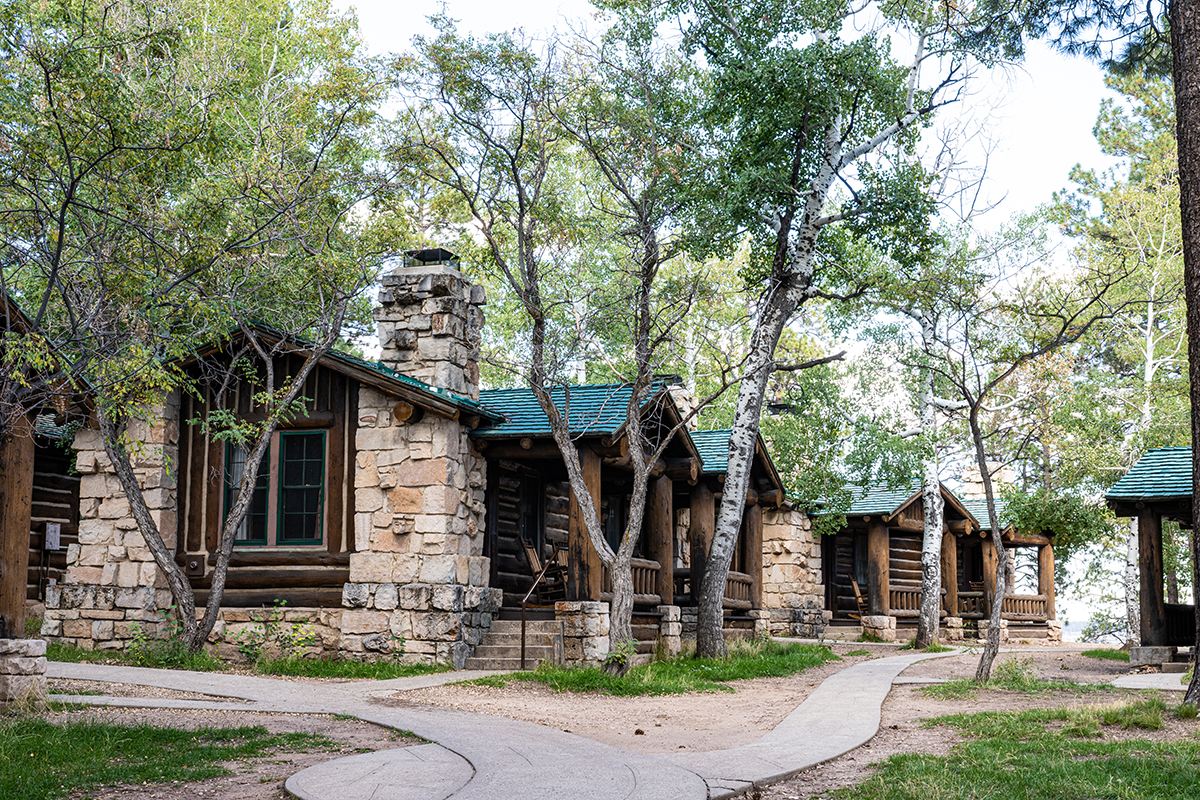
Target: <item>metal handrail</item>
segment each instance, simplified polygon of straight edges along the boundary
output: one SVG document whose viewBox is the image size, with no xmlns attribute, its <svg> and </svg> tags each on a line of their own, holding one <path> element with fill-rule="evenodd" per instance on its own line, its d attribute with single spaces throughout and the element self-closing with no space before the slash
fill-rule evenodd
<svg viewBox="0 0 1200 800">
<path fill-rule="evenodd" d="M 535 578 L 530 588 L 520 602 L 521 610 L 521 635 L 520 668 L 523 672 L 526 668 L 526 610 L 529 598 L 534 592 L 544 577 L 547 572 L 556 562 L 556 557 L 552 556 L 552 559 L 546 561 L 538 575 Z M 555 556 L 559 548 L 555 547 Z"/>
</svg>

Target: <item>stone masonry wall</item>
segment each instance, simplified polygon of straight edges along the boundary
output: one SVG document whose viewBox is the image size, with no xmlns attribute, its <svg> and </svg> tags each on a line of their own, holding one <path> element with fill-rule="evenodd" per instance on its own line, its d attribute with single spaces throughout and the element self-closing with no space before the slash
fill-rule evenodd
<svg viewBox="0 0 1200 800">
<path fill-rule="evenodd" d="M 129 503 L 104 448 L 99 430 L 88 427 L 77 432 L 73 446 L 78 452 L 75 468 L 81 473 L 79 540 L 67 550 L 67 568 L 61 585 L 48 589 L 42 635 L 90 649 L 123 649 L 139 627 L 148 634 L 155 630 L 162 616 L 158 613 L 172 606 L 170 591 L 130 513 Z M 150 410 L 147 420 L 131 420 L 127 430 L 133 441 L 142 443 L 132 462 L 151 514 L 169 549 L 175 547 L 176 525 L 176 489 L 174 475 L 179 439 L 178 396 L 172 393 L 162 405 Z"/>
<path fill-rule="evenodd" d="M 414 425 L 397 421 L 391 412 L 397 400 L 364 386 L 359 393 L 355 503 L 355 551 L 350 558 L 350 581 L 344 586 L 339 651 L 352 658 L 379 652 L 396 637 L 403 637 L 409 658 L 461 665 L 499 607 L 502 592 L 487 588 L 490 561 L 483 556 L 486 461 L 473 451 L 464 424 L 428 413 Z"/>
<path fill-rule="evenodd" d="M 826 622 L 820 541 L 813 532 L 811 520 L 803 512 L 786 507 L 763 510 L 763 609 L 771 635 L 817 638 L 823 633 Z"/>
<path fill-rule="evenodd" d="M 561 601 L 555 604 L 555 619 L 561 622 L 564 646 L 564 662 L 570 665 L 597 666 L 602 663 L 609 653 L 610 617 L 610 607 L 607 602 L 591 601 Z"/>
</svg>

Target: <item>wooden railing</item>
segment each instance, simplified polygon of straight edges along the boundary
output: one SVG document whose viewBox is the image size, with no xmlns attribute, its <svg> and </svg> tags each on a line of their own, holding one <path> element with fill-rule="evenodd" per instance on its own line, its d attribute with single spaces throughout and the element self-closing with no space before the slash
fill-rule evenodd
<svg viewBox="0 0 1200 800">
<path fill-rule="evenodd" d="M 634 603 L 640 605 L 659 605 L 662 599 L 657 592 L 657 577 L 662 565 L 658 561 L 636 558 L 631 558 L 632 579 L 634 591 Z M 602 577 L 601 600 L 612 601 L 612 585 L 611 576 L 608 569 L 604 566 Z"/>
<path fill-rule="evenodd" d="M 960 591 L 958 594 L 958 617 L 965 619 L 983 619 L 986 615 L 984 609 L 984 592 L 980 591 Z"/>
<path fill-rule="evenodd" d="M 1003 603 L 1002 618 L 1012 620 L 1023 620 L 1044 621 L 1048 618 L 1047 609 L 1047 596 L 1042 594 L 1034 595 L 1020 595 L 1006 594 Z"/>
<path fill-rule="evenodd" d="M 1165 613 L 1166 642 L 1167 646 L 1188 647 L 1195 645 L 1195 607 L 1191 605 L 1165 603 L 1164 607 Z"/>
<path fill-rule="evenodd" d="M 750 575 L 738 572 L 729 571 L 727 577 L 723 605 L 728 608 L 746 610 L 752 608 L 751 596 L 753 579 Z"/>
<path fill-rule="evenodd" d="M 889 586 L 889 605 L 890 615 L 896 617 L 916 617 L 920 615 L 921 595 L 921 588 Z"/>
</svg>

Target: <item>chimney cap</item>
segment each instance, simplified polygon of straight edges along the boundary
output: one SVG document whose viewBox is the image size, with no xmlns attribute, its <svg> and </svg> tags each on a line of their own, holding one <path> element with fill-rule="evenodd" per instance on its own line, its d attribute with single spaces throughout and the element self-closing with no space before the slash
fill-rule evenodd
<svg viewBox="0 0 1200 800">
<path fill-rule="evenodd" d="M 405 251 L 405 266 L 430 266 L 445 265 L 456 267 L 460 264 L 460 257 L 454 253 L 443 248 L 438 247 L 416 250 Z"/>
</svg>

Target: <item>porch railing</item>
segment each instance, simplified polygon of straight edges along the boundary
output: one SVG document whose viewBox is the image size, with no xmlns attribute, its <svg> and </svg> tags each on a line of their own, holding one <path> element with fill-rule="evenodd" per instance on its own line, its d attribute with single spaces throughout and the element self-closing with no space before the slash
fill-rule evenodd
<svg viewBox="0 0 1200 800">
<path fill-rule="evenodd" d="M 922 592 L 920 588 L 889 586 L 889 605 L 890 615 L 896 617 L 916 617 L 920 615 L 921 596 Z"/>
<path fill-rule="evenodd" d="M 965 619 L 981 619 L 986 616 L 984 608 L 984 592 L 980 591 L 960 591 L 958 594 L 958 617 Z"/>
<path fill-rule="evenodd" d="M 743 573 L 730 571 L 727 577 L 723 605 L 728 608 L 742 610 L 748 610 L 752 608 L 752 586 L 753 580 L 751 576 Z"/>
<path fill-rule="evenodd" d="M 632 580 L 634 591 L 634 603 L 638 605 L 657 605 L 661 604 L 661 598 L 657 591 L 657 577 L 661 567 L 660 562 L 648 559 L 632 558 L 631 563 Z M 601 591 L 601 600 L 612 601 L 612 581 L 608 568 L 604 566 L 603 571 Z"/>
<path fill-rule="evenodd" d="M 1021 620 L 1044 621 L 1048 619 L 1047 606 L 1047 596 L 1042 594 L 1034 595 L 1024 595 L 1006 594 L 1003 604 L 1002 613 L 1002 618 L 1010 620 Z"/>
</svg>

